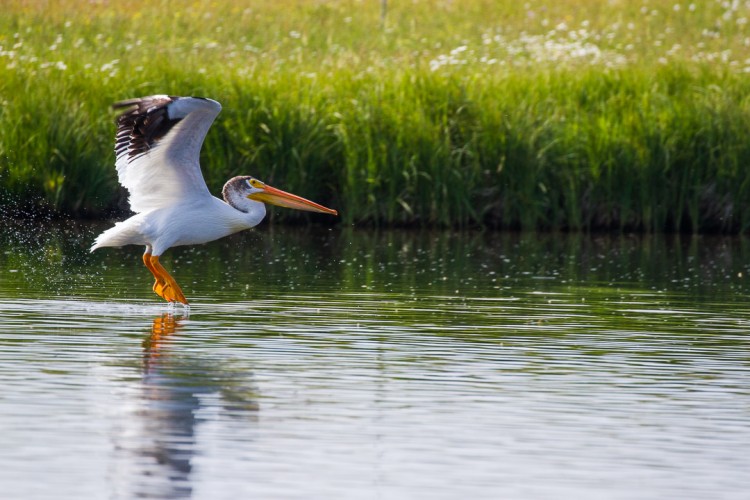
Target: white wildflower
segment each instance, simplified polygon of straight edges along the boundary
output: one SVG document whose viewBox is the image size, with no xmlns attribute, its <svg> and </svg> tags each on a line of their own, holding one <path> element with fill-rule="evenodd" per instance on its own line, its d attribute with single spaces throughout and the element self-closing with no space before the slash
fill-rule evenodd
<svg viewBox="0 0 750 500">
<path fill-rule="evenodd" d="M 119 59 L 116 59 L 104 64 L 100 67 L 100 71 L 103 72 L 109 72 L 116 73 L 116 69 L 115 68 L 118 63 L 119 63 Z"/>
</svg>

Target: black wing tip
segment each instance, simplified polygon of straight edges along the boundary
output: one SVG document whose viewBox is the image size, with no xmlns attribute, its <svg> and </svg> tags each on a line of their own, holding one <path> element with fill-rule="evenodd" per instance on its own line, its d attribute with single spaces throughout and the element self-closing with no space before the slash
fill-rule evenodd
<svg viewBox="0 0 750 500">
<path fill-rule="evenodd" d="M 179 98 L 179 97 L 163 95 L 156 95 L 152 96 L 142 97 L 124 100 L 116 102 L 111 105 L 112 110 L 123 110 L 117 117 L 128 114 L 145 114 L 167 106 Z"/>
<path fill-rule="evenodd" d="M 117 159 L 127 156 L 129 162 L 145 154 L 155 146 L 158 141 L 169 133 L 172 128 L 186 116 L 185 112 L 178 113 L 173 117 L 169 106 L 181 99 L 197 99 L 207 102 L 215 102 L 208 98 L 195 96 L 185 97 L 166 95 L 153 95 L 119 101 L 112 104 L 112 109 L 119 112 L 115 119 L 117 130 L 115 137 L 115 150 Z"/>
<path fill-rule="evenodd" d="M 140 115 L 147 115 L 169 106 L 178 100 L 187 99 L 196 99 L 207 102 L 216 102 L 209 98 L 200 96 L 151 95 L 143 97 L 133 98 L 115 102 L 111 106 L 112 110 L 119 111 L 116 116 L 115 123 L 120 125 L 122 119 L 129 116 L 132 117 Z"/>
<path fill-rule="evenodd" d="M 136 98 L 116 102 L 112 105 L 112 109 L 121 111 L 114 120 L 117 126 L 115 145 L 115 152 L 117 160 L 126 155 L 130 162 L 147 153 L 161 137 L 165 136 L 181 119 L 170 119 L 167 110 L 169 105 L 179 98 L 175 96 L 159 95 Z"/>
<path fill-rule="evenodd" d="M 201 96 L 177 96 L 164 94 L 162 95 L 154 95 L 128 99 L 115 102 L 110 107 L 115 110 L 132 107 L 133 106 L 145 106 L 152 104 L 158 103 L 162 105 L 167 105 L 175 101 L 182 99 L 197 99 L 206 101 L 210 101 L 212 99 Z"/>
</svg>

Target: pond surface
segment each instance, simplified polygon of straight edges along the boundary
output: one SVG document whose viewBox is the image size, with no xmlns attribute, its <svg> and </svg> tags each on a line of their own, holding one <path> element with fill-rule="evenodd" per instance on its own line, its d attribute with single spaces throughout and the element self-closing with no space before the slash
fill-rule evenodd
<svg viewBox="0 0 750 500">
<path fill-rule="evenodd" d="M 266 226 L 206 246 L 171 250 L 163 260 L 191 299 L 191 310 L 166 306 L 151 291 L 151 277 L 140 261 L 141 248 L 86 250 L 103 225 L 6 223 L 0 238 L 0 483 L 3 498 L 390 499 L 582 499 L 747 498 L 750 487 L 750 247 L 746 239 L 382 231 Z"/>
</svg>

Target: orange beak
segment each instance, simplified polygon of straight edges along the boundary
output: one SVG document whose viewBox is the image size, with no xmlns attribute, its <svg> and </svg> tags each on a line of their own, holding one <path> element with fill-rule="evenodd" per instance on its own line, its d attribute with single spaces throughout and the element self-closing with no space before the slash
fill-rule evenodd
<svg viewBox="0 0 750 500">
<path fill-rule="evenodd" d="M 338 215 L 338 211 L 326 207 L 301 197 L 267 185 L 263 185 L 262 190 L 246 196 L 252 200 L 274 205 L 293 209 Z"/>
</svg>

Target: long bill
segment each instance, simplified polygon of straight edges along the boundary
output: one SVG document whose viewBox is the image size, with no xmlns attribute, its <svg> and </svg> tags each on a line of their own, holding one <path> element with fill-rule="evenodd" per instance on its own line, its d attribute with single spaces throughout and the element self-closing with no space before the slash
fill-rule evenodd
<svg viewBox="0 0 750 500">
<path fill-rule="evenodd" d="M 263 190 L 247 196 L 249 199 L 287 208 L 338 215 L 338 211 L 326 207 L 301 197 L 264 184 Z"/>
</svg>

